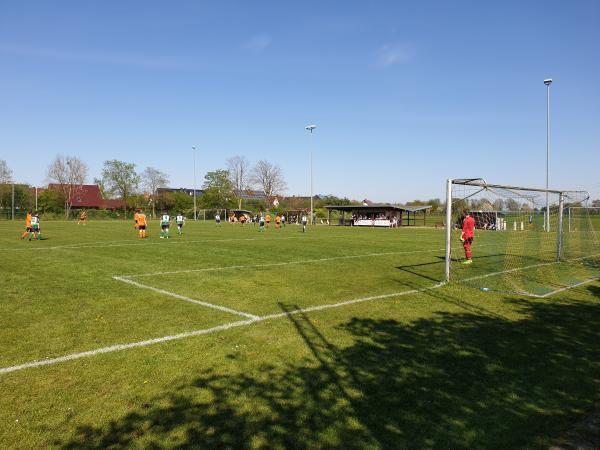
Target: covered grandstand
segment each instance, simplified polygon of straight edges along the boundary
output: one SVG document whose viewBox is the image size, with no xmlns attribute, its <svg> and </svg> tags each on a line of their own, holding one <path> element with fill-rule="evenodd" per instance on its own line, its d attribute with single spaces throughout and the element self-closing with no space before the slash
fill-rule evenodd
<svg viewBox="0 0 600 450">
<path fill-rule="evenodd" d="M 375 204 L 371 205 L 328 205 L 324 207 L 328 210 L 328 224 L 332 224 L 331 212 L 338 212 L 339 216 L 338 225 L 361 226 L 381 227 L 402 226 L 416 226 L 418 217 L 419 224 L 426 225 L 426 221 L 427 211 L 432 207 L 431 205 L 417 206 L 401 206 L 382 204 Z"/>
</svg>

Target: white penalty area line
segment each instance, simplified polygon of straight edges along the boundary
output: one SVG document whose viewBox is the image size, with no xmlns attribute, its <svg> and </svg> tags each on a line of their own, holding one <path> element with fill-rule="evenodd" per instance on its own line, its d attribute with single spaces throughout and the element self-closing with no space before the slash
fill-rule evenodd
<svg viewBox="0 0 600 450">
<path fill-rule="evenodd" d="M 595 282 L 600 280 L 600 278 L 591 278 L 578 283 L 577 283 L 557 289 L 541 295 L 537 294 L 525 293 L 531 297 L 540 298 L 546 298 L 551 296 L 557 293 L 563 292 L 577 287 Z"/>
<path fill-rule="evenodd" d="M 460 281 L 465 282 L 472 281 L 505 274 L 534 268 L 560 264 L 561 261 L 553 261 L 555 262 L 542 263 L 516 268 L 500 271 L 478 276 L 467 278 Z M 525 295 L 536 298 L 547 298 L 557 293 L 562 292 L 587 284 L 597 281 L 600 281 L 600 278 L 591 278 L 578 283 L 560 288 L 541 295 L 527 292 L 520 292 L 521 295 Z M 566 262 L 579 261 L 592 258 L 600 257 L 600 254 L 596 254 L 587 256 L 575 258 L 566 261 Z"/>
<path fill-rule="evenodd" d="M 249 265 L 221 266 L 220 267 L 196 269 L 177 271 L 171 271 L 131 275 L 112 276 L 114 280 L 129 284 L 139 288 L 145 289 L 191 303 L 252 319 L 257 319 L 258 316 L 241 311 L 236 310 L 208 302 L 190 298 L 164 289 L 158 288 L 132 280 L 131 278 L 147 277 L 163 275 L 189 273 L 193 273 L 234 269 L 260 268 L 278 266 L 283 266 L 296 264 L 326 262 L 327 261 L 391 255 L 433 252 L 442 251 L 439 249 L 431 249 L 429 250 L 422 250 L 398 252 L 390 252 L 372 253 L 357 255 L 352 255 L 286 262 Z"/>
<path fill-rule="evenodd" d="M 134 278 L 155 276 L 176 274 L 204 272 L 239 269 L 260 268 L 280 266 L 295 265 L 307 263 L 315 263 L 339 260 L 383 256 L 388 256 L 410 254 L 418 254 L 443 251 L 445 249 L 436 249 L 390 252 L 369 253 L 354 255 L 349 255 L 321 258 L 292 261 L 260 264 L 244 265 L 221 266 L 205 268 L 170 271 L 125 275 L 119 276 L 122 278 Z"/>
<path fill-rule="evenodd" d="M 144 347 L 157 344 L 196 336 L 212 334 L 234 328 L 248 326 L 253 324 L 270 320 L 274 320 L 298 314 L 337 308 L 364 302 L 403 296 L 422 292 L 442 287 L 446 283 L 439 283 L 432 286 L 393 293 L 366 297 L 348 300 L 336 303 L 325 304 L 262 316 L 255 316 L 248 320 L 232 322 L 209 328 L 197 330 L 124 344 L 118 344 L 93 350 L 66 355 L 59 357 L 36 360 L 8 367 L 0 368 L 0 374 L 6 374 L 32 368 L 56 364 L 94 356 L 100 354 L 111 353 L 139 347 Z"/>
<path fill-rule="evenodd" d="M 236 310 L 222 306 L 194 299 L 181 295 L 162 289 L 140 283 L 124 277 L 115 276 L 111 277 L 115 280 L 130 284 L 139 288 L 150 290 L 160 294 L 169 296 L 188 302 L 206 307 L 241 316 L 251 319 L 257 319 L 258 316 Z"/>
<path fill-rule="evenodd" d="M 529 269 L 534 268 L 547 266 L 559 264 L 564 261 L 552 261 L 554 262 L 541 263 L 500 271 L 489 273 L 490 274 L 481 275 L 460 280 L 464 282 L 477 280 L 499 275 L 506 274 Z M 596 254 L 587 256 L 575 258 L 563 262 L 567 262 L 578 261 L 593 258 L 600 257 L 600 254 Z"/>
<path fill-rule="evenodd" d="M 127 279 L 156 276 L 177 274 L 207 272 L 225 270 L 241 269 L 260 268 L 282 266 L 324 262 L 338 260 L 364 258 L 368 257 L 387 256 L 416 254 L 420 254 L 436 252 L 443 252 L 446 248 L 438 248 L 436 249 L 415 250 L 409 251 L 383 252 L 339 256 L 282 262 L 245 265 L 220 266 L 204 268 L 179 270 L 137 274 L 119 275 L 118 277 Z M 496 245 L 494 244 L 482 244 L 472 247 L 478 248 Z M 442 263 L 445 261 L 441 260 L 438 262 Z"/>
</svg>

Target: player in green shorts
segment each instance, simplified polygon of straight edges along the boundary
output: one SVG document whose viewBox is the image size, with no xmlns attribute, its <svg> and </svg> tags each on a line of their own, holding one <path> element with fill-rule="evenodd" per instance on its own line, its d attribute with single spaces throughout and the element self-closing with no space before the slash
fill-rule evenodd
<svg viewBox="0 0 600 450">
<path fill-rule="evenodd" d="M 167 211 L 164 211 L 163 214 L 160 219 L 161 229 L 161 233 L 160 237 L 161 239 L 166 238 L 164 239 L 169 239 L 170 217 L 167 213 Z"/>
<path fill-rule="evenodd" d="M 183 214 L 183 211 L 176 216 L 176 222 L 178 230 L 178 234 L 181 235 L 182 235 L 182 231 L 185 220 L 185 218 Z"/>
<path fill-rule="evenodd" d="M 33 236 L 36 240 L 41 240 L 41 236 L 40 223 L 39 214 L 36 212 L 31 218 L 31 223 L 29 237 L 29 241 L 31 241 Z"/>
</svg>

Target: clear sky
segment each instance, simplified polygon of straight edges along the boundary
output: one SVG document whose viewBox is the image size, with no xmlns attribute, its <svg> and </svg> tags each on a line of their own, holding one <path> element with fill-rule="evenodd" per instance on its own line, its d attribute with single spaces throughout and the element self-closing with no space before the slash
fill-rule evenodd
<svg viewBox="0 0 600 450">
<path fill-rule="evenodd" d="M 445 178 L 483 177 L 492 182 L 537 186 L 545 185 L 546 123 L 546 77 L 552 77 L 551 185 L 557 188 L 584 188 L 600 199 L 600 2 L 596 1 L 337 1 L 115 1 L 0 2 L 0 159 L 6 160 L 18 181 L 41 185 L 46 182 L 46 168 L 57 153 L 80 156 L 90 167 L 90 179 L 99 175 L 103 160 L 118 159 L 135 163 L 140 171 L 149 165 L 168 173 L 175 187 L 193 185 L 192 145 L 198 146 L 198 185 L 205 171 L 225 167 L 225 158 L 240 154 L 253 161 L 266 159 L 282 167 L 292 195 L 309 193 L 308 135 L 304 125 L 315 123 L 314 192 L 384 201 L 404 201 L 443 196 Z"/>
</svg>

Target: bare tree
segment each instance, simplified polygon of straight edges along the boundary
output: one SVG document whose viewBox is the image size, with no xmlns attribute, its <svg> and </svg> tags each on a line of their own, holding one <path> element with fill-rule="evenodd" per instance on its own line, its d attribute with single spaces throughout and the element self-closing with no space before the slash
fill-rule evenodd
<svg viewBox="0 0 600 450">
<path fill-rule="evenodd" d="M 238 203 L 238 209 L 241 209 L 242 205 L 242 192 L 248 188 L 250 183 L 250 163 L 244 156 L 235 156 L 227 159 L 227 164 L 229 175 L 229 179 L 234 191 L 234 195 L 237 197 Z"/>
<path fill-rule="evenodd" d="M 168 185 L 169 181 L 168 175 L 156 169 L 148 166 L 142 174 L 142 182 L 143 186 L 147 188 L 151 195 L 152 205 L 152 218 L 156 217 L 155 206 L 156 202 L 157 190 Z"/>
<path fill-rule="evenodd" d="M 260 188 L 266 196 L 269 203 L 269 205 L 275 195 L 279 194 L 287 188 L 281 169 L 276 165 L 272 164 L 265 160 L 261 160 L 257 162 L 252 171 L 251 180 L 254 184 Z"/>
<path fill-rule="evenodd" d="M 86 181 L 88 169 L 86 164 L 81 161 L 78 157 L 57 155 L 55 159 L 48 168 L 47 175 L 49 179 L 55 182 L 59 185 L 59 189 L 64 198 L 65 210 L 65 216 L 68 220 L 69 217 L 73 199 L 75 195 L 83 189 L 83 185 Z"/>
<path fill-rule="evenodd" d="M 4 160 L 0 160 L 0 208 L 3 207 L 3 199 L 5 195 L 9 190 L 9 184 L 12 183 L 12 171 Z"/>
<path fill-rule="evenodd" d="M 11 183 L 12 179 L 12 171 L 4 160 L 0 160 L 0 184 L 7 184 Z"/>
</svg>

